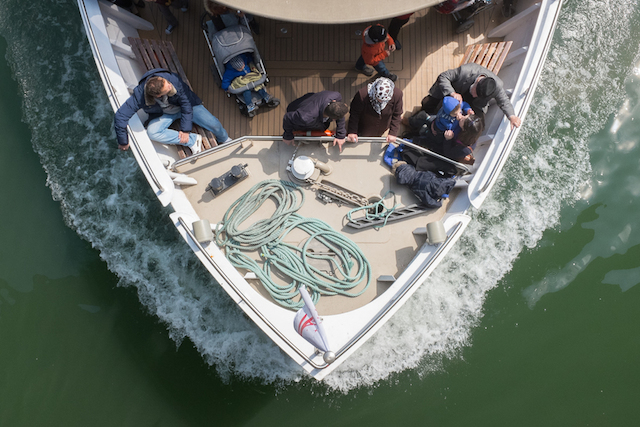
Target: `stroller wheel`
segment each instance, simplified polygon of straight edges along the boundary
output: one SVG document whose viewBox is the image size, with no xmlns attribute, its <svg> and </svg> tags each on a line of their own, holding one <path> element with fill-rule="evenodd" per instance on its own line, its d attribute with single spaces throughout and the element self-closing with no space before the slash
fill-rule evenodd
<svg viewBox="0 0 640 427">
<path fill-rule="evenodd" d="M 462 23 L 456 28 L 455 32 L 458 34 L 462 33 L 466 31 L 472 27 L 475 23 L 473 19 L 468 19 Z"/>
</svg>

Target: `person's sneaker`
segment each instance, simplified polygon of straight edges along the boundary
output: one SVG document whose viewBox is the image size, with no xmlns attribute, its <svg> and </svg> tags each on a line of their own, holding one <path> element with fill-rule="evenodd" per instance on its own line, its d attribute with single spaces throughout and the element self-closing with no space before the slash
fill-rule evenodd
<svg viewBox="0 0 640 427">
<path fill-rule="evenodd" d="M 202 150 L 202 136 L 198 134 L 197 133 L 195 142 L 190 148 L 193 156 L 194 155 L 200 153 Z"/>
<path fill-rule="evenodd" d="M 389 78 L 391 81 L 396 82 L 397 78 L 397 75 L 396 75 L 392 73 L 391 73 L 386 76 L 385 77 Z"/>
<path fill-rule="evenodd" d="M 231 142 L 232 140 L 232 138 L 228 137 L 227 140 L 223 141 L 222 144 Z"/>
<path fill-rule="evenodd" d="M 168 35 L 170 35 L 174 30 L 177 26 L 178 25 L 175 25 L 169 24 L 165 30 L 165 33 Z"/>
<path fill-rule="evenodd" d="M 277 107 L 280 103 L 280 101 L 279 99 L 269 95 L 268 97 L 264 99 L 265 102 L 268 107 L 273 108 Z"/>
<path fill-rule="evenodd" d="M 253 103 L 247 106 L 247 111 L 248 117 L 252 118 L 253 117 L 256 115 L 256 111 L 259 107 Z"/>
<path fill-rule="evenodd" d="M 394 40 L 395 42 L 396 50 L 400 50 L 402 49 L 402 45 L 399 40 Z"/>
<path fill-rule="evenodd" d="M 403 161 L 398 161 L 394 163 L 391 169 L 391 172 L 394 176 L 396 172 L 396 171 L 399 166 L 407 164 L 407 162 Z"/>
<path fill-rule="evenodd" d="M 374 74 L 375 70 L 372 66 L 367 65 L 366 64 L 362 70 L 358 70 L 367 76 L 371 76 Z"/>
</svg>

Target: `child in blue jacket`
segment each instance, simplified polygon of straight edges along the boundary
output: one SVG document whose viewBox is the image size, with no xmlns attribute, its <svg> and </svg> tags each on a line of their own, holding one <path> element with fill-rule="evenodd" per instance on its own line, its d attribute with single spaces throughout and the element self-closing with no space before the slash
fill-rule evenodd
<svg viewBox="0 0 640 427">
<path fill-rule="evenodd" d="M 438 112 L 432 126 L 435 127 L 431 129 L 436 133 L 436 129 L 443 132 L 446 139 L 450 140 L 460 132 L 459 120 L 464 116 L 474 113 L 469 104 L 463 101 L 462 102 L 450 96 L 447 96 L 443 98 L 442 106 Z"/>
<path fill-rule="evenodd" d="M 253 60 L 252 54 L 244 53 L 231 58 L 225 65 L 225 71 L 223 77 L 221 86 L 223 90 L 227 91 L 236 79 L 246 76 L 252 72 L 256 74 L 257 80 L 260 76 L 256 69 L 251 67 Z M 258 105 L 253 101 L 252 92 L 257 92 L 261 100 L 270 107 L 275 107 L 279 105 L 280 101 L 268 94 L 263 84 L 262 84 L 253 89 L 245 90 L 242 94 L 244 101 L 247 106 L 247 111 L 250 117 L 255 116 Z"/>
</svg>

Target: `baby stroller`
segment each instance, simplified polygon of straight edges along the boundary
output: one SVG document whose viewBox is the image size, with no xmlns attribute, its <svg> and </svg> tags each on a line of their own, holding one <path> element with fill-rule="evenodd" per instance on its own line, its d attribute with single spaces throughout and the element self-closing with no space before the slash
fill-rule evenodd
<svg viewBox="0 0 640 427">
<path fill-rule="evenodd" d="M 491 0 L 447 0 L 435 6 L 436 11 L 442 14 L 451 14 L 459 25 L 454 31 L 458 34 L 462 33 L 471 28 L 475 22 L 472 18 L 484 10 L 492 8 L 494 5 Z M 512 3 L 514 0 L 505 0 L 505 2 Z"/>
<path fill-rule="evenodd" d="M 252 102 L 258 106 L 263 103 L 263 99 L 253 89 L 262 84 L 266 84 L 269 80 L 263 63 L 250 30 L 246 16 L 239 19 L 239 24 L 229 26 L 218 31 L 211 19 L 210 15 L 206 13 L 202 16 L 201 25 L 204 36 L 207 41 L 213 60 L 212 73 L 217 84 L 221 86 L 226 64 L 233 58 L 241 54 L 247 53 L 253 55 L 253 61 L 260 75 L 259 79 L 239 88 L 229 88 L 227 96 L 235 95 L 235 99 L 242 114 L 249 117 L 254 117 L 248 111 L 248 107 L 242 93 L 251 89 Z"/>
</svg>

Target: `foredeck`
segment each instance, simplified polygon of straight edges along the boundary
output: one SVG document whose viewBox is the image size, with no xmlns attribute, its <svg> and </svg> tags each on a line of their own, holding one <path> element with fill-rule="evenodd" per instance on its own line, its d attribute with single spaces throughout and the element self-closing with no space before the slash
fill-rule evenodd
<svg viewBox="0 0 640 427">
<path fill-rule="evenodd" d="M 195 91 L 214 115 L 220 119 L 232 138 L 248 135 L 282 135 L 282 116 L 288 103 L 306 93 L 332 89 L 341 93 L 345 102 L 349 104 L 356 91 L 375 78 L 365 76 L 354 69 L 354 64 L 360 53 L 361 43 L 361 31 L 369 24 L 321 25 L 299 24 L 256 17 L 260 25 L 260 34 L 254 37 L 269 77 L 268 91 L 282 101 L 282 106 L 272 110 L 263 107 L 252 120 L 243 116 L 232 99 L 216 85 L 211 70 L 212 58 L 200 27 L 200 18 L 204 10 L 201 1 L 191 0 L 189 12 L 183 13 L 178 9 L 172 9 L 180 24 L 170 36 L 165 35 L 166 22 L 155 5 L 151 3 L 139 11 L 141 16 L 154 24 L 155 31 L 140 31 L 140 37 L 167 40 L 172 42 Z M 418 105 L 440 72 L 458 66 L 468 45 L 487 42 L 485 34 L 504 20 L 499 7 L 492 7 L 474 17 L 475 25 L 464 34 L 455 34 L 456 23 L 452 16 L 439 14 L 431 8 L 416 12 L 402 29 L 399 38 L 404 48 L 393 53 L 385 62 L 390 70 L 398 76 L 397 86 L 404 91 L 404 111 L 410 111 Z"/>
</svg>

